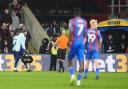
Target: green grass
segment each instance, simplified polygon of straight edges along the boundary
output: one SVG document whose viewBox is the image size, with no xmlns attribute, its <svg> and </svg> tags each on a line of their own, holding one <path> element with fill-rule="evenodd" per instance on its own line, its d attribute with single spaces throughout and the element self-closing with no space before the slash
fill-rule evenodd
<svg viewBox="0 0 128 89">
<path fill-rule="evenodd" d="M 71 86 L 70 87 L 69 80 L 70 78 L 68 73 L 67 72 L 63 73 L 53 72 L 30 72 L 32 73 L 24 72 L 0 72 L 0 89 L 128 89 L 128 73 L 101 73 L 101 75 L 99 80 L 95 80 L 95 73 L 90 72 L 89 75 L 88 79 L 83 79 L 82 81 L 82 85 L 79 87 L 75 86 L 77 85 Z"/>
</svg>

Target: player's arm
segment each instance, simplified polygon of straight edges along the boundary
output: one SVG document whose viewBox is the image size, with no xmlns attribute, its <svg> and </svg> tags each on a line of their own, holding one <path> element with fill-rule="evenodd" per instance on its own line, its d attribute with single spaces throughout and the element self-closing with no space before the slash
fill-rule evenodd
<svg viewBox="0 0 128 89">
<path fill-rule="evenodd" d="M 16 43 L 16 39 L 17 41 L 16 37 L 18 36 L 14 36 L 13 39 L 13 45 L 17 44 Z"/>
<path fill-rule="evenodd" d="M 102 46 L 102 37 L 100 31 L 98 29 L 98 36 L 99 44 L 99 48 L 103 47 Z"/>
<path fill-rule="evenodd" d="M 85 19 L 84 28 L 84 45 L 87 41 L 87 21 Z"/>
<path fill-rule="evenodd" d="M 55 41 L 55 46 L 58 47 L 60 42 L 60 38 L 61 37 L 57 38 L 56 43 Z"/>
<path fill-rule="evenodd" d="M 70 20 L 69 23 L 68 27 L 69 31 L 69 44 L 70 46 L 72 39 L 73 41 L 73 29 L 72 20 Z"/>
<path fill-rule="evenodd" d="M 25 35 L 24 37 L 20 37 L 21 45 L 24 50 L 26 50 L 25 43 L 26 39 Z"/>
</svg>

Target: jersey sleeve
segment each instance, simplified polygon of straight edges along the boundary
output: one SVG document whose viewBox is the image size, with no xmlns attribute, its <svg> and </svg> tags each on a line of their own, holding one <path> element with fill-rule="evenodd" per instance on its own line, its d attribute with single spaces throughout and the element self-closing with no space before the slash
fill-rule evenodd
<svg viewBox="0 0 128 89">
<path fill-rule="evenodd" d="M 86 29 L 85 34 L 86 41 L 88 41 L 88 29 Z"/>
<path fill-rule="evenodd" d="M 16 44 L 16 39 L 17 41 L 16 37 L 18 36 L 14 36 L 13 39 L 13 45 Z"/>
<path fill-rule="evenodd" d="M 87 21 L 85 19 L 84 24 L 84 31 L 86 34 L 87 30 Z"/>
<path fill-rule="evenodd" d="M 27 37 L 23 36 L 19 39 L 21 40 L 21 45 L 24 50 L 26 49 L 25 44 L 26 38 Z"/>
<path fill-rule="evenodd" d="M 60 38 L 61 37 L 57 38 L 56 43 L 58 45 Z"/>
<path fill-rule="evenodd" d="M 102 42 L 102 37 L 100 31 L 98 29 L 98 40 L 101 40 Z"/>
</svg>

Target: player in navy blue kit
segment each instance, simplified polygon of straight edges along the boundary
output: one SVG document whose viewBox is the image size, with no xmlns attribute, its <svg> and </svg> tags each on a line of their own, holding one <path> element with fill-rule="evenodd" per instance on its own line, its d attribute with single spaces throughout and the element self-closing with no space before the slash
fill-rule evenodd
<svg viewBox="0 0 128 89">
<path fill-rule="evenodd" d="M 69 58 L 68 63 L 69 71 L 71 76 L 71 80 L 70 83 L 73 84 L 76 79 L 75 76 L 75 72 L 72 62 L 72 60 L 76 54 L 80 65 L 80 66 L 77 79 L 77 86 L 80 86 L 80 82 L 82 78 L 83 67 L 84 55 L 84 43 L 85 45 L 84 39 L 85 33 L 87 29 L 87 24 L 86 20 L 80 17 L 81 12 L 80 9 L 76 8 L 74 12 L 75 16 L 74 18 L 70 20 L 69 24 L 70 38 L 69 36 L 70 45 L 70 49 L 68 57 L 68 60 Z"/>
<path fill-rule="evenodd" d="M 90 25 L 91 25 L 90 29 L 87 30 L 86 35 L 86 42 L 87 46 L 86 44 L 87 50 L 86 57 L 87 63 L 86 61 L 84 73 L 85 73 L 85 78 L 89 77 L 88 76 L 88 70 L 89 64 L 92 59 L 94 59 L 94 61 L 96 68 L 96 79 L 99 79 L 99 66 L 98 62 L 99 56 L 99 48 L 101 48 L 102 44 L 102 38 L 100 32 L 97 28 L 97 20 L 94 19 L 90 21 Z"/>
</svg>

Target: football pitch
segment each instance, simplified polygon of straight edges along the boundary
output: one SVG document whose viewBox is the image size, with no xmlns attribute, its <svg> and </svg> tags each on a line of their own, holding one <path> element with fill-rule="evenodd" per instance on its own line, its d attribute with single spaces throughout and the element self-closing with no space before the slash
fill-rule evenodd
<svg viewBox="0 0 128 89">
<path fill-rule="evenodd" d="M 0 72 L 0 89 L 128 89 L 128 73 L 101 73 L 100 75 L 100 79 L 98 80 L 95 79 L 95 73 L 93 72 L 89 72 L 89 76 L 88 79 L 83 79 L 81 83 L 81 86 L 77 87 L 76 85 L 71 86 L 69 83 L 70 79 L 69 77 L 69 73 L 67 72 L 63 73 L 53 72 Z"/>
</svg>

